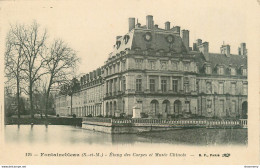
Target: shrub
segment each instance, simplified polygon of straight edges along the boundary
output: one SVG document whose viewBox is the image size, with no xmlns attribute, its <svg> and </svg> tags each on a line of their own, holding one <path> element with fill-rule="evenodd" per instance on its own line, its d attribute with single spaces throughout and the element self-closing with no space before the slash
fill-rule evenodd
<svg viewBox="0 0 260 168">
<path fill-rule="evenodd" d="M 134 116 L 130 115 L 126 115 L 128 116 L 125 116 L 125 118 L 132 118 Z"/>
<path fill-rule="evenodd" d="M 87 117 L 92 117 L 92 114 L 88 114 L 90 115 L 87 115 Z"/>
<path fill-rule="evenodd" d="M 162 114 L 158 114 L 157 116 L 158 118 L 162 118 Z"/>
<path fill-rule="evenodd" d="M 120 118 L 124 118 L 125 117 L 125 113 L 120 113 Z"/>
<path fill-rule="evenodd" d="M 71 115 L 74 117 L 72 118 L 76 118 L 76 114 Z"/>
<path fill-rule="evenodd" d="M 59 117 L 59 114 L 55 115 L 58 117 Z"/>
<path fill-rule="evenodd" d="M 10 117 L 14 114 L 12 112 L 8 112 L 6 115 L 8 117 Z"/>
<path fill-rule="evenodd" d="M 144 113 L 139 113 L 141 114 L 141 118 L 148 118 L 148 114 Z"/>
</svg>

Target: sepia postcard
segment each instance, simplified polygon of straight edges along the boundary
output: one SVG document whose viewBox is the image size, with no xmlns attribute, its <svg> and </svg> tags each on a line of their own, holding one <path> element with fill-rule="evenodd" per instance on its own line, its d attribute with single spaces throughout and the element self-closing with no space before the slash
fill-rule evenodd
<svg viewBox="0 0 260 168">
<path fill-rule="evenodd" d="M 123 0 L 74 1 L 68 0 L 50 1 L 0 1 L 0 87 L 0 165 L 19 165 L 24 168 L 28 165 L 244 165 L 259 165 L 260 158 L 259 135 L 259 86 L 260 5 L 260 1 L 226 0 L 183 0 L 135 0 L 131 1 Z"/>
</svg>

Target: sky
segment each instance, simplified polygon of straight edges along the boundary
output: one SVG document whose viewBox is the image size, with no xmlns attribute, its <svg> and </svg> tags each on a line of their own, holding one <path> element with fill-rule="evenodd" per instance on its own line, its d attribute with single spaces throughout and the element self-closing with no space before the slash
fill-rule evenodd
<svg viewBox="0 0 260 168">
<path fill-rule="evenodd" d="M 1 24 L 2 36 L 5 36 L 10 24 L 20 23 L 29 24 L 35 19 L 42 27 L 47 29 L 49 35 L 49 39 L 60 38 L 67 42 L 71 47 L 77 51 L 77 54 L 81 61 L 78 68 L 78 73 L 87 73 L 103 65 L 112 50 L 116 40 L 116 36 L 126 34 L 128 30 L 128 18 L 133 17 L 138 18 L 139 23 L 145 24 L 146 15 L 153 15 L 155 23 L 159 25 L 163 29 L 165 21 L 171 21 L 171 26 L 179 26 L 183 29 L 188 29 L 190 32 L 190 46 L 198 38 L 209 42 L 209 48 L 210 52 L 218 53 L 223 42 L 231 45 L 231 53 L 237 54 L 237 49 L 240 43 L 248 41 L 248 23 L 250 15 L 248 9 L 254 9 L 258 1 L 247 1 L 231 0 L 227 1 L 221 0 L 215 1 L 201 0 L 185 0 L 181 1 L 171 0 L 162 0 L 158 1 L 154 0 L 135 0 L 131 1 L 119 0 L 78 1 L 61 1 L 2 1 L 0 8 L 2 17 Z"/>
</svg>

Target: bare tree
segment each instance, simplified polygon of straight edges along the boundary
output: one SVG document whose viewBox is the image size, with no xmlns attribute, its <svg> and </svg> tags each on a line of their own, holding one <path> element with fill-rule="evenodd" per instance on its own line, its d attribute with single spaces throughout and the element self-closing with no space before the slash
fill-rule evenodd
<svg viewBox="0 0 260 168">
<path fill-rule="evenodd" d="M 24 54 L 22 49 L 22 45 L 19 42 L 19 41 L 13 33 L 11 32 L 15 31 L 13 29 L 9 31 L 7 35 L 6 42 L 5 61 L 5 76 L 6 76 L 8 80 L 5 84 L 10 85 L 10 83 L 15 82 L 16 84 L 16 92 L 17 110 L 18 118 L 20 118 L 20 96 L 21 92 L 20 85 L 22 78 L 23 80 L 22 72 L 23 68 L 23 64 L 25 60 Z"/>
<path fill-rule="evenodd" d="M 11 32 L 17 41 L 23 54 L 25 58 L 24 65 L 24 71 L 26 78 L 25 78 L 28 83 L 29 86 L 28 91 L 30 102 L 30 111 L 32 119 L 34 117 L 33 104 L 33 88 L 36 81 L 40 79 L 42 75 L 46 74 L 48 72 L 42 72 L 42 70 L 46 64 L 44 57 L 46 56 L 46 48 L 45 43 L 47 38 L 47 34 L 46 30 L 43 30 L 43 32 L 41 32 L 39 24 L 35 22 L 34 22 L 29 26 L 17 25 L 13 27 L 12 25 L 11 30 Z"/>
<path fill-rule="evenodd" d="M 56 85 L 54 84 L 59 84 L 59 85 L 67 82 L 73 75 L 74 69 L 76 66 L 79 59 L 77 58 L 76 53 L 73 49 L 72 49 L 63 41 L 59 39 L 60 40 L 54 40 L 53 44 L 51 45 L 50 50 L 46 62 L 47 62 L 47 66 L 46 66 L 48 74 L 48 83 L 46 91 L 46 101 L 45 112 L 45 116 L 47 119 L 48 106 L 49 102 L 49 98 L 52 87 Z"/>
</svg>

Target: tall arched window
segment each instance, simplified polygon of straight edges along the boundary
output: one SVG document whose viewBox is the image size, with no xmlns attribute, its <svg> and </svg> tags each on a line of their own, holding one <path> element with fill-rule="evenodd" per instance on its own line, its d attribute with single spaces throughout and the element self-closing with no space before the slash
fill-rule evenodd
<svg viewBox="0 0 260 168">
<path fill-rule="evenodd" d="M 163 110 L 163 113 L 170 114 L 170 104 L 169 100 L 164 100 L 162 104 L 163 105 L 163 109 L 162 107 Z"/>
<path fill-rule="evenodd" d="M 151 111 L 153 115 L 158 115 L 159 113 L 159 104 L 157 100 L 152 100 L 150 104 L 150 111 Z"/>
<path fill-rule="evenodd" d="M 174 112 L 177 116 L 178 115 L 182 113 L 182 108 L 181 101 L 180 100 L 176 100 L 174 103 Z"/>
</svg>

